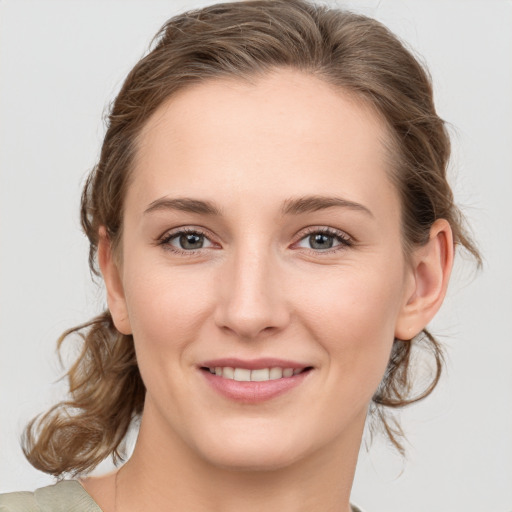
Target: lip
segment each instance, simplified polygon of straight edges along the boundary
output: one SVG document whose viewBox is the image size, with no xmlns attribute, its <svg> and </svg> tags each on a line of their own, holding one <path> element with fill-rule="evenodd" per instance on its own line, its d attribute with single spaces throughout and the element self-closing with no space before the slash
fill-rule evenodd
<svg viewBox="0 0 512 512">
<path fill-rule="evenodd" d="M 220 359 L 210 360 L 201 363 L 197 366 L 210 368 L 217 367 L 226 367 L 250 369 L 250 370 L 277 367 L 286 368 L 301 369 L 311 367 L 311 365 L 305 364 L 295 361 L 287 360 L 276 358 L 261 358 L 249 360 L 244 360 L 237 358 L 224 358 Z"/>
<path fill-rule="evenodd" d="M 293 361 L 273 358 L 264 358 L 249 360 L 243 360 L 235 358 L 224 358 L 206 361 L 200 364 L 198 368 L 209 386 L 216 392 L 229 400 L 246 404 L 255 404 L 267 401 L 282 395 L 300 385 L 311 373 L 312 366 Z M 237 381 L 212 374 L 205 368 L 217 367 L 257 369 L 277 367 L 299 369 L 309 369 L 296 375 L 268 381 Z"/>
</svg>

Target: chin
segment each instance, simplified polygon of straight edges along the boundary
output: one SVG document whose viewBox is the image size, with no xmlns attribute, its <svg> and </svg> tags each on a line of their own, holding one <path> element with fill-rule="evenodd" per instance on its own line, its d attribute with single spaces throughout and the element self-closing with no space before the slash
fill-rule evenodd
<svg viewBox="0 0 512 512">
<path fill-rule="evenodd" d="M 269 449 L 263 450 L 253 447 L 251 449 L 237 450 L 236 447 L 231 446 L 229 450 L 223 449 L 219 452 L 214 451 L 204 454 L 208 463 L 221 469 L 239 472 L 263 472 L 279 470 L 290 466 L 300 458 L 297 453 L 285 453 L 281 451 Z"/>
<path fill-rule="evenodd" d="M 233 471 L 268 471 L 281 469 L 291 465 L 303 457 L 309 451 L 300 439 L 293 440 L 293 436 L 287 436 L 277 432 L 270 433 L 268 429 L 263 432 L 255 432 L 239 431 L 217 436 L 214 432 L 212 436 L 205 435 L 196 447 L 204 461 L 216 467 Z"/>
</svg>

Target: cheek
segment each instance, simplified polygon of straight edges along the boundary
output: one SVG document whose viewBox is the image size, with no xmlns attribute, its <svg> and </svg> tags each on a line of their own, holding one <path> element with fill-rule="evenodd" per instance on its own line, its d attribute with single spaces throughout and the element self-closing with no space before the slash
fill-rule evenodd
<svg viewBox="0 0 512 512">
<path fill-rule="evenodd" d="M 345 269 L 338 274 L 323 280 L 325 286 L 314 285 L 313 280 L 306 293 L 302 292 L 297 302 L 300 312 L 297 317 L 302 318 L 307 329 L 322 347 L 328 359 L 333 371 L 328 373 L 330 377 L 339 379 L 339 389 L 350 389 L 354 392 L 364 394 L 366 398 L 370 398 L 383 377 L 388 361 L 394 338 L 395 324 L 401 303 L 402 289 L 402 277 L 398 272 L 388 269 L 378 269 L 374 267 L 350 272 Z M 362 381 L 368 385 L 361 386 Z"/>
<path fill-rule="evenodd" d="M 187 401 L 183 402 L 183 397 L 188 397 L 190 392 L 187 385 L 188 379 L 195 371 L 191 354 L 197 340 L 201 337 L 199 331 L 210 311 L 207 299 L 208 279 L 199 272 L 186 272 L 157 264 L 145 265 L 141 262 L 132 272 L 126 284 L 126 298 L 133 335 L 138 367 L 148 395 L 162 417 L 171 418 L 183 418 L 187 421 L 192 417 Z"/>
<path fill-rule="evenodd" d="M 205 280 L 201 278 L 199 273 L 195 274 L 182 275 L 175 271 L 153 269 L 150 273 L 146 273 L 134 282 L 130 283 L 130 288 L 135 292 L 126 294 L 130 315 L 135 324 L 134 328 L 150 329 L 158 333 L 163 328 L 166 332 L 170 329 L 182 333 L 186 336 L 188 330 L 193 331 L 195 322 L 190 319 L 198 320 L 208 301 L 204 293 L 207 288 Z"/>
<path fill-rule="evenodd" d="M 187 349 L 198 336 L 198 330 L 211 312 L 211 299 L 208 294 L 210 278 L 202 273 L 169 268 L 164 265 L 154 264 L 145 266 L 141 265 L 131 272 L 127 266 L 125 291 L 128 311 L 136 348 L 138 361 L 142 373 L 148 373 L 149 368 L 156 366 L 168 369 L 175 367 L 186 361 Z"/>
</svg>

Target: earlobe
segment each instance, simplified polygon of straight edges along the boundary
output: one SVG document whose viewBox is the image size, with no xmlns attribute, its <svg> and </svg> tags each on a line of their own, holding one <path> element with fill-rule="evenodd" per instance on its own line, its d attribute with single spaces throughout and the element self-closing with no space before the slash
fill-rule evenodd
<svg viewBox="0 0 512 512">
<path fill-rule="evenodd" d="M 445 297 L 453 263 L 454 251 L 453 234 L 449 223 L 444 219 L 439 219 L 431 226 L 429 242 L 414 252 L 411 258 L 412 290 L 408 291 L 398 318 L 395 330 L 395 338 L 406 340 L 411 339 L 422 331 L 437 313 Z"/>
<path fill-rule="evenodd" d="M 111 243 L 105 229 L 102 225 L 99 230 L 98 255 L 98 261 L 102 275 L 104 280 L 107 293 L 107 303 L 115 325 L 118 330 L 123 334 L 127 335 L 132 334 L 122 282 L 118 265 L 115 260 L 112 250 Z"/>
</svg>

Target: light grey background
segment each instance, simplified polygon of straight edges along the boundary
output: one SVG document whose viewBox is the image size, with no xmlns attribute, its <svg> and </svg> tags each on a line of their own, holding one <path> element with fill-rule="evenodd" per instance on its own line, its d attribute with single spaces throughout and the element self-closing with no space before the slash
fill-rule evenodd
<svg viewBox="0 0 512 512">
<path fill-rule="evenodd" d="M 338 3 L 378 18 L 408 42 L 427 62 L 434 79 L 438 111 L 452 124 L 454 153 L 450 171 L 457 197 L 470 220 L 485 257 L 485 270 L 472 281 L 470 265 L 458 263 L 447 301 L 432 327 L 448 349 L 448 372 L 433 396 L 401 415 L 410 441 L 407 461 L 401 461 L 383 441 L 376 440 L 368 453 L 362 453 L 353 492 L 353 501 L 369 512 L 510 512 L 512 508 L 512 337 L 509 330 L 512 316 L 512 153 L 512 2 L 504 0 L 369 0 Z M 103 307 L 103 291 L 91 285 L 87 265 L 87 245 L 78 223 L 79 192 L 85 175 L 97 158 L 103 132 L 102 114 L 132 65 L 142 56 L 152 36 L 167 18 L 179 11 L 212 2 L 127 0 L 0 0 L 0 485 L 0 491 L 31 490 L 54 480 L 30 467 L 21 453 L 18 438 L 27 420 L 62 397 L 66 387 L 56 381 L 62 373 L 54 349 L 56 339 L 64 329 L 88 319 Z"/>
</svg>

